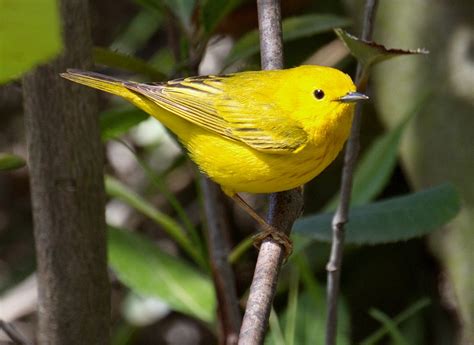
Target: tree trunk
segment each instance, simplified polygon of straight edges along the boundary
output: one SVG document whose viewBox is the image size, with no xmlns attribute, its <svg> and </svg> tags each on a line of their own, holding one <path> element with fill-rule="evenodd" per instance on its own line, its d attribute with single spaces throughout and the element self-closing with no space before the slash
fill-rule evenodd
<svg viewBox="0 0 474 345">
<path fill-rule="evenodd" d="M 60 78 L 58 74 L 70 67 L 86 68 L 91 66 L 91 43 L 87 0 L 60 0 L 64 46 L 64 53 L 48 65 L 39 67 L 25 77 L 23 81 L 24 101 L 30 171 L 39 286 L 39 331 L 38 338 L 40 344 L 109 344 L 110 295 L 106 262 L 106 238 L 104 212 L 103 155 L 98 122 L 96 97 L 93 91 Z"/>
</svg>

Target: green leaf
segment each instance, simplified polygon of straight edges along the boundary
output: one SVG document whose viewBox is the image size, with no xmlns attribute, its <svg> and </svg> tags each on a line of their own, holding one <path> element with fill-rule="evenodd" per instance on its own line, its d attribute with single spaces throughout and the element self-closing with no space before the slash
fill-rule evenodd
<svg viewBox="0 0 474 345">
<path fill-rule="evenodd" d="M 201 253 L 202 263 L 206 262 L 206 269 L 208 265 L 205 259 L 207 255 L 205 250 L 205 246 L 196 228 L 195 228 L 180 202 L 168 188 L 164 180 L 167 174 L 162 175 L 155 172 L 149 164 L 138 155 L 133 148 L 123 141 L 119 141 L 124 147 L 130 151 L 130 153 L 134 156 L 138 163 L 142 168 L 149 180 L 166 199 L 173 208 L 186 230 L 194 244 Z"/>
<path fill-rule="evenodd" d="M 421 298 L 399 314 L 393 319 L 392 324 L 396 326 L 409 319 L 419 312 L 421 310 L 431 304 L 429 298 Z M 386 328 L 381 328 L 362 341 L 359 345 L 372 345 L 379 344 L 380 340 L 390 331 Z"/>
<path fill-rule="evenodd" d="M 454 218 L 460 209 L 460 202 L 458 194 L 452 184 L 446 184 L 404 196 L 385 200 L 371 204 L 352 208 L 349 214 L 349 222 L 346 227 L 346 243 L 361 244 L 375 244 L 402 241 L 430 233 Z M 331 223 L 333 214 L 324 213 L 299 219 L 295 224 L 293 233 L 316 240 L 329 242 L 331 238 Z"/>
<path fill-rule="evenodd" d="M 228 259 L 229 263 L 233 264 L 237 263 L 237 262 L 246 251 L 253 247 L 254 239 L 254 235 L 249 235 L 237 244 L 231 251 L 228 256 Z"/>
<path fill-rule="evenodd" d="M 138 3 L 144 7 L 153 11 L 161 15 L 166 14 L 166 9 L 168 9 L 180 22 L 182 26 L 186 31 L 190 31 L 191 25 L 191 19 L 195 8 L 196 0 L 134 0 Z"/>
<path fill-rule="evenodd" d="M 119 181 L 110 176 L 106 176 L 105 181 L 105 186 L 107 194 L 124 202 L 151 219 L 157 224 L 163 227 L 164 232 L 165 231 L 202 267 L 206 267 L 206 263 L 205 258 L 202 257 L 199 249 L 192 243 L 187 235 L 180 225 L 172 218 L 156 209 L 154 206 L 137 194 L 128 188 Z"/>
<path fill-rule="evenodd" d="M 285 333 L 285 345 L 295 345 L 295 340 L 296 326 L 298 311 L 298 300 L 299 278 L 299 270 L 296 268 L 294 268 L 290 277 L 288 297 L 288 303 L 286 312 Z"/>
<path fill-rule="evenodd" d="M 12 170 L 20 168 L 26 165 L 26 163 L 24 159 L 16 155 L 5 153 L 0 153 L 0 171 Z"/>
<path fill-rule="evenodd" d="M 274 321 L 270 320 L 270 331 L 264 344 L 269 345 L 293 344 L 304 345 L 324 344 L 325 331 L 327 310 L 325 301 L 326 295 L 325 289 L 316 281 L 310 265 L 304 254 L 300 253 L 292 256 L 294 264 L 296 266 L 304 286 L 304 292 L 295 296 L 298 283 L 294 281 L 289 282 L 294 285 L 289 289 L 293 289 L 293 296 L 291 297 L 289 292 L 289 302 L 287 308 L 280 319 L 285 328 L 286 343 L 281 331 L 279 322 L 274 315 Z M 337 344 L 349 344 L 350 316 L 344 300 L 340 298 L 338 306 L 339 323 L 337 331 Z M 296 326 L 295 331 L 288 332 L 288 327 Z M 294 305 L 294 299 L 297 298 L 297 306 Z M 291 314 L 296 312 L 296 318 Z M 294 338 L 289 334 L 294 332 Z M 293 279 L 297 277 L 292 276 Z"/>
<path fill-rule="evenodd" d="M 159 81 L 164 80 L 166 76 L 145 61 L 138 58 L 117 52 L 109 50 L 105 48 L 95 47 L 94 50 L 94 57 L 95 63 L 104 65 L 115 68 L 121 69 L 148 76 L 151 80 L 155 81 Z"/>
<path fill-rule="evenodd" d="M 319 287 L 317 299 L 319 303 L 306 292 L 304 292 L 298 297 L 297 312 L 295 325 L 296 327 L 294 340 L 294 344 L 305 345 L 324 344 L 324 339 L 326 319 L 326 309 L 325 304 L 320 302 L 325 300 L 325 290 Z M 337 333 L 337 345 L 349 345 L 349 316 L 348 311 L 344 303 L 340 303 L 338 308 L 339 322 Z M 278 322 L 274 321 L 270 324 L 270 331 L 265 340 L 265 345 L 280 345 L 282 336 L 278 328 Z M 282 323 L 286 325 L 288 315 L 286 310 L 281 318 Z M 276 327 L 276 335 L 273 332 Z"/>
<path fill-rule="evenodd" d="M 349 25 L 350 21 L 343 17 L 327 14 L 311 14 L 307 15 L 294 17 L 283 20 L 282 26 L 283 34 L 283 41 L 287 42 L 298 39 L 329 31 L 335 27 Z M 259 37 L 258 30 L 253 30 L 245 35 L 238 41 L 236 43 L 226 59 L 226 66 L 240 59 L 243 59 L 251 56 L 259 52 Z"/>
<path fill-rule="evenodd" d="M 327 31 L 337 26 L 346 26 L 351 23 L 349 19 L 331 14 L 311 14 L 295 17 L 290 17 L 282 21 L 283 39 L 285 41 L 289 41 L 301 38 L 307 37 Z"/>
<path fill-rule="evenodd" d="M 269 332 L 267 336 L 267 341 L 264 343 L 267 345 L 271 344 L 272 345 L 286 345 L 284 337 L 281 329 L 280 324 L 277 313 L 275 311 L 273 307 L 271 309 L 269 320 L 269 327 L 271 331 Z"/>
<path fill-rule="evenodd" d="M 229 0 L 225 1 L 205 0 L 200 1 L 200 6 L 201 22 L 204 29 L 208 35 L 213 32 L 213 31 L 222 19 L 229 13 L 242 3 L 242 0 Z"/>
<path fill-rule="evenodd" d="M 366 69 L 375 64 L 398 56 L 418 54 L 428 54 L 428 51 L 424 49 L 407 50 L 399 49 L 391 49 L 375 42 L 363 40 L 349 34 L 345 31 L 337 27 L 334 31 L 347 47 L 351 53 L 364 67 Z"/>
<path fill-rule="evenodd" d="M 167 47 L 163 47 L 163 48 L 158 50 L 155 55 L 152 56 L 149 61 L 155 68 L 165 75 L 169 76 L 173 74 L 176 64 L 175 58 L 171 50 Z"/>
<path fill-rule="evenodd" d="M 428 97 L 424 96 L 421 100 L 397 126 L 376 140 L 363 156 L 357 165 L 354 177 L 351 199 L 351 206 L 357 206 L 365 204 L 371 201 L 382 191 L 392 174 L 396 164 L 401 137 L 409 122 L 419 111 L 426 103 Z M 335 210 L 339 201 L 339 191 L 333 199 L 323 208 L 327 212 Z"/>
<path fill-rule="evenodd" d="M 326 324 L 327 310 L 327 306 L 325 302 L 326 298 L 326 291 L 323 285 L 318 282 L 315 277 L 311 265 L 303 252 L 299 254 L 295 256 L 295 263 L 300 271 L 301 279 L 311 304 L 313 313 L 319 313 L 319 329 L 314 329 L 313 330 L 310 319 L 298 335 L 304 330 L 304 339 L 308 345 L 312 344 L 311 339 L 320 339 L 316 344 L 324 344 L 324 337 Z M 344 298 L 340 298 L 338 304 L 337 312 L 339 316 L 338 326 L 336 332 L 337 344 L 350 344 L 350 315 L 346 304 Z M 300 339 L 296 344 L 303 343 Z"/>
<path fill-rule="evenodd" d="M 106 141 L 118 137 L 126 132 L 131 128 L 135 126 L 149 117 L 146 113 L 138 109 L 138 108 L 126 106 L 127 107 L 117 107 L 117 108 L 102 112 L 99 118 L 101 131 L 102 140 Z"/>
<path fill-rule="evenodd" d="M 121 31 L 120 35 L 118 35 L 110 46 L 111 51 L 118 51 L 123 54 L 132 55 L 145 46 L 163 23 L 164 19 L 163 11 L 157 9 L 147 4 L 141 4 L 146 7 L 138 12 L 128 23 L 126 28 Z"/>
<path fill-rule="evenodd" d="M 409 344 L 398 329 L 397 326 L 394 321 L 393 321 L 384 313 L 376 309 L 372 309 L 369 313 L 372 317 L 384 325 L 384 327 L 390 335 L 392 339 L 396 345 L 409 345 Z"/>
<path fill-rule="evenodd" d="M 351 205 L 356 206 L 368 203 L 380 193 L 388 181 L 396 165 L 398 151 L 401 135 L 406 127 L 407 121 L 404 121 L 389 132 L 378 138 L 363 156 L 357 166 L 354 177 L 351 200 Z M 324 208 L 325 211 L 331 211 L 335 210 L 339 201 L 339 191 Z"/>
<path fill-rule="evenodd" d="M 168 303 L 172 309 L 197 318 L 210 324 L 214 321 L 216 304 L 213 285 L 210 279 L 198 273 L 196 269 L 190 266 L 180 259 L 171 256 L 163 252 L 149 241 L 135 234 L 115 228 L 109 228 L 108 237 L 108 248 L 109 264 L 122 282 L 140 295 L 156 297 Z"/>
<path fill-rule="evenodd" d="M 0 83 L 4 83 L 19 76 L 36 65 L 47 61 L 52 58 L 60 52 L 62 45 L 57 1 L 53 0 L 1 0 L 0 5 Z"/>
<path fill-rule="evenodd" d="M 352 192 L 351 205 L 356 206 L 368 203 L 380 193 L 390 178 L 396 165 L 399 146 L 401 137 L 403 132 L 407 126 L 408 121 L 405 120 L 388 133 L 377 140 L 373 145 L 368 153 L 362 157 L 358 166 L 357 172 L 354 176 L 354 186 Z"/>
<path fill-rule="evenodd" d="M 191 25 L 191 19 L 195 6 L 195 0 L 158 0 L 164 2 L 165 4 L 170 10 L 180 21 L 183 27 L 187 30 L 189 30 Z"/>
</svg>

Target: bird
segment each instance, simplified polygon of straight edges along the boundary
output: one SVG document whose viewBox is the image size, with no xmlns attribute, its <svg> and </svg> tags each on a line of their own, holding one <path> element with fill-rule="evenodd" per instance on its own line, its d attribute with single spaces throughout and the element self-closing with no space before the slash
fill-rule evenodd
<svg viewBox="0 0 474 345">
<path fill-rule="evenodd" d="M 221 186 L 222 190 L 248 212 L 264 228 L 260 239 L 270 236 L 284 245 L 286 253 L 291 252 L 291 243 L 263 219 L 238 193 L 271 193 L 289 190 L 303 185 L 318 175 L 336 158 L 349 136 L 356 102 L 368 99 L 366 95 L 358 92 L 350 76 L 335 68 L 311 65 L 279 70 L 245 71 L 228 74 L 186 77 L 163 82 L 145 83 L 122 80 L 94 72 L 70 69 L 60 75 L 71 81 L 104 91 L 122 97 L 155 118 L 176 135 L 201 172 Z"/>
</svg>

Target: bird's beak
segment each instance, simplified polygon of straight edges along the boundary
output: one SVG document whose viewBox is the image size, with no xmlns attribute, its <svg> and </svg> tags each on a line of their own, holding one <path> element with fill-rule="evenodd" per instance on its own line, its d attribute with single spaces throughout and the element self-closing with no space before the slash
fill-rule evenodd
<svg viewBox="0 0 474 345">
<path fill-rule="evenodd" d="M 366 100 L 370 99 L 369 98 L 368 96 L 362 93 L 356 92 L 350 92 L 345 95 L 339 98 L 338 101 L 344 103 L 351 103 Z"/>
</svg>

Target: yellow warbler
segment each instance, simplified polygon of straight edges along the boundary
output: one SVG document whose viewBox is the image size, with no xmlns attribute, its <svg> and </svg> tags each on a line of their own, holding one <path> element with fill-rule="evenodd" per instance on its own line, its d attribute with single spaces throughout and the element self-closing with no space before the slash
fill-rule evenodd
<svg viewBox="0 0 474 345">
<path fill-rule="evenodd" d="M 91 72 L 72 70 L 62 74 L 64 78 L 123 97 L 155 118 L 177 135 L 192 159 L 204 173 L 220 185 L 227 195 L 235 196 L 237 192 L 266 193 L 288 190 L 302 185 L 316 176 L 332 162 L 340 151 L 350 132 L 355 101 L 367 99 L 365 95 L 358 93 L 350 77 L 336 69 L 318 66 L 302 66 L 284 70 L 240 72 L 232 74 L 191 77 L 160 83 L 140 83 L 121 80 Z M 262 219 L 244 205 L 262 225 Z"/>
</svg>

